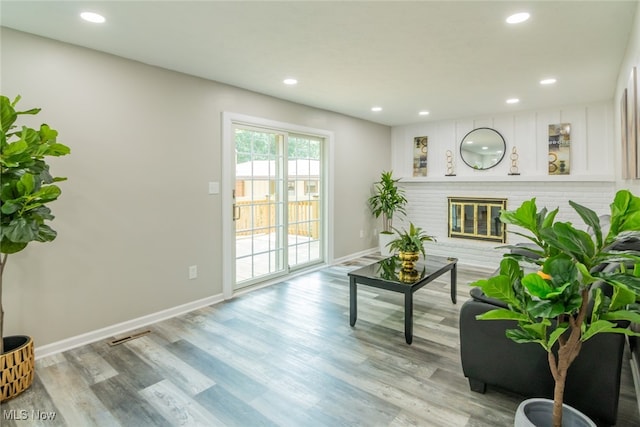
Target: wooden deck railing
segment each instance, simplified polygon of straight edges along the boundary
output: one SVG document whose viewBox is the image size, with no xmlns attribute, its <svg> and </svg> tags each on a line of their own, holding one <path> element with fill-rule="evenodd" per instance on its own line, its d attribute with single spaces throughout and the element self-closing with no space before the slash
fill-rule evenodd
<svg viewBox="0 0 640 427">
<path fill-rule="evenodd" d="M 275 232 L 276 218 L 276 204 L 267 199 L 242 202 L 237 202 L 236 205 L 239 210 L 240 216 L 236 221 L 236 236 L 251 235 L 251 229 L 263 229 L 263 233 L 270 233 Z M 319 238 L 320 221 L 319 214 L 319 201 L 315 200 L 307 200 L 303 201 L 294 201 L 288 203 L 288 233 L 291 235 L 297 234 L 315 239 Z"/>
</svg>

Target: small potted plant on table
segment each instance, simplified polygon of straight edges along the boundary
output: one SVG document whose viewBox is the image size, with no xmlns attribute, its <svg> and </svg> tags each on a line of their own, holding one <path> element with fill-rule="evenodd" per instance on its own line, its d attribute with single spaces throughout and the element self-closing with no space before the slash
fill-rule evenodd
<svg viewBox="0 0 640 427">
<path fill-rule="evenodd" d="M 427 234 L 422 228 L 416 226 L 411 222 L 408 230 L 405 229 L 401 231 L 395 229 L 398 235 L 396 239 L 392 240 L 388 245 L 389 249 L 398 251 L 398 256 L 402 263 L 403 270 L 413 270 L 416 261 L 418 260 L 420 253 L 425 256 L 424 242 L 429 241 L 435 241 L 435 237 Z"/>
</svg>

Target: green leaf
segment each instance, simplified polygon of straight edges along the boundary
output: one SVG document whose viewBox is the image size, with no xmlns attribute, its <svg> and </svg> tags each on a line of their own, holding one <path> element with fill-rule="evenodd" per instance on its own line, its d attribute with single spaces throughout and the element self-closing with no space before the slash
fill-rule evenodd
<svg viewBox="0 0 640 427">
<path fill-rule="evenodd" d="M 23 250 L 27 246 L 28 242 L 14 242 L 4 237 L 0 241 L 0 253 L 11 254 L 19 252 Z"/>
<path fill-rule="evenodd" d="M 41 187 L 39 191 L 33 194 L 33 197 L 38 199 L 40 203 L 44 203 L 56 200 L 61 194 L 61 190 L 58 186 L 54 185 L 49 185 Z"/>
<path fill-rule="evenodd" d="M 635 311 L 623 310 L 619 310 L 617 311 L 612 311 L 605 313 L 601 316 L 602 320 L 614 321 L 618 321 L 622 320 L 636 323 L 640 323 L 640 313 Z"/>
<path fill-rule="evenodd" d="M 542 341 L 546 340 L 547 332 L 547 328 L 550 324 L 550 321 L 548 319 L 544 319 L 542 322 L 534 323 L 519 326 L 523 329 L 528 332 L 532 335 L 538 337 L 538 339 Z"/>
<path fill-rule="evenodd" d="M 529 319 L 526 315 L 519 313 L 506 309 L 500 308 L 502 309 L 494 309 L 486 312 L 480 315 L 476 316 L 476 319 L 481 320 L 510 320 L 525 321 L 529 321 Z"/>
<path fill-rule="evenodd" d="M 70 149 L 68 146 L 58 143 L 52 143 L 54 144 L 49 144 L 45 153 L 45 155 L 56 156 L 63 156 L 69 154 L 70 154 Z"/>
<path fill-rule="evenodd" d="M 593 258 L 595 254 L 595 246 L 589 234 L 584 231 L 576 229 L 569 223 L 556 222 L 551 228 L 541 230 L 540 233 L 547 242 L 578 261 L 584 263 L 587 267 L 591 267 L 589 260 Z"/>
<path fill-rule="evenodd" d="M 630 304 L 634 303 L 637 297 L 635 292 L 624 286 L 614 286 L 613 294 L 611 298 L 611 302 L 609 308 L 610 311 L 616 310 L 620 308 L 624 307 Z"/>
<path fill-rule="evenodd" d="M 530 231 L 536 230 L 537 226 L 536 216 L 537 209 L 534 197 L 533 199 L 523 202 L 520 207 L 513 211 L 501 211 L 500 218 L 503 223 L 517 225 L 522 227 Z"/>
<path fill-rule="evenodd" d="M 541 222 L 540 225 L 541 228 L 548 228 L 552 226 L 555 218 L 559 211 L 559 208 L 557 208 L 547 214 Z"/>
<path fill-rule="evenodd" d="M 611 217 L 609 233 L 606 239 L 607 244 L 614 240 L 617 235 L 621 232 L 629 230 L 636 230 L 640 229 L 640 199 L 632 194 L 627 190 L 619 190 L 610 206 L 611 208 Z"/>
<path fill-rule="evenodd" d="M 14 201 L 8 201 L 3 203 L 1 209 L 0 207 L 0 212 L 5 215 L 10 215 L 16 212 L 21 208 L 21 204 L 13 202 Z"/>
<path fill-rule="evenodd" d="M 559 326 L 554 330 L 552 332 L 549 336 L 548 341 L 548 348 L 552 348 L 555 343 L 558 339 L 564 332 L 568 330 L 568 326 Z"/>
<path fill-rule="evenodd" d="M 603 280 L 615 287 L 623 286 L 633 291 L 636 295 L 640 296 L 640 277 L 629 274 L 614 273 L 616 274 L 600 276 Z"/>
<path fill-rule="evenodd" d="M 500 274 L 508 277 L 511 283 L 521 279 L 523 275 L 523 272 L 519 264 L 516 260 L 511 258 L 504 257 L 500 264 Z"/>
<path fill-rule="evenodd" d="M 504 333 L 507 337 L 515 342 L 520 343 L 539 343 L 545 350 L 548 348 L 547 344 L 546 339 L 540 339 L 539 337 L 528 332 L 520 329 L 509 329 Z"/>
<path fill-rule="evenodd" d="M 502 275 L 499 275 L 488 278 L 490 279 L 482 279 L 471 284 L 471 286 L 479 286 L 483 291 L 483 293 L 489 297 L 503 301 L 515 307 L 520 307 L 520 303 L 515 296 L 509 277 Z"/>
<path fill-rule="evenodd" d="M 569 203 L 576 211 L 580 216 L 587 226 L 591 228 L 596 238 L 597 246 L 600 249 L 603 245 L 602 232 L 598 215 L 592 210 L 579 204 L 569 200 Z"/>
<path fill-rule="evenodd" d="M 549 258 L 543 263 L 543 272 L 550 275 L 552 284 L 555 287 L 561 286 L 566 283 L 575 281 L 577 278 L 577 268 L 573 260 L 565 254 L 560 254 Z"/>
<path fill-rule="evenodd" d="M 564 304 L 560 301 L 540 300 L 542 301 L 531 301 L 527 307 L 527 310 L 530 315 L 537 318 L 541 318 L 554 319 L 561 314 L 569 312 L 568 311 Z"/>
<path fill-rule="evenodd" d="M 36 240 L 37 236 L 37 226 L 32 222 L 23 217 L 20 217 L 13 220 L 6 226 L 3 237 L 7 238 L 12 241 L 18 243 L 27 243 Z"/>
<path fill-rule="evenodd" d="M 0 124 L 3 133 L 7 133 L 17 118 L 17 115 L 14 108 L 9 99 L 5 96 L 0 96 Z"/>
<path fill-rule="evenodd" d="M 37 236 L 35 240 L 39 241 L 40 242 L 46 242 L 53 241 L 57 236 L 57 232 L 47 225 L 43 224 L 39 226 Z"/>
<path fill-rule="evenodd" d="M 582 277 L 582 281 L 585 285 L 589 285 L 599 280 L 597 279 L 599 278 L 594 277 L 583 263 L 578 262 L 577 261 L 576 266 Z"/>
<path fill-rule="evenodd" d="M 42 124 L 40 127 L 40 138 L 42 142 L 48 142 L 50 141 L 55 142 L 56 139 L 58 135 L 58 133 L 56 130 L 52 129 L 46 124 Z"/>
<path fill-rule="evenodd" d="M 25 173 L 19 180 L 16 185 L 16 188 L 19 194 L 22 196 L 30 195 L 34 190 L 35 186 L 35 177 L 29 173 Z"/>
<path fill-rule="evenodd" d="M 16 155 L 24 153 L 28 149 L 28 145 L 26 141 L 22 140 L 18 140 L 5 146 L 2 152 L 1 156 L 2 159 L 9 158 Z"/>
<path fill-rule="evenodd" d="M 615 330 L 617 326 L 616 324 L 605 320 L 599 320 L 590 324 L 582 335 L 581 340 L 584 341 L 599 333 L 610 332 L 617 332 Z"/>
<path fill-rule="evenodd" d="M 593 301 L 593 306 L 592 310 L 591 319 L 593 321 L 597 321 L 599 318 L 599 314 L 602 309 L 603 300 L 603 296 L 602 291 L 600 288 L 596 288 L 593 293 L 592 299 Z"/>
<path fill-rule="evenodd" d="M 522 283 L 524 287 L 528 290 L 531 295 L 544 299 L 548 298 L 548 295 L 554 293 L 555 290 L 549 285 L 550 284 L 536 273 L 530 273 L 522 278 Z"/>
</svg>

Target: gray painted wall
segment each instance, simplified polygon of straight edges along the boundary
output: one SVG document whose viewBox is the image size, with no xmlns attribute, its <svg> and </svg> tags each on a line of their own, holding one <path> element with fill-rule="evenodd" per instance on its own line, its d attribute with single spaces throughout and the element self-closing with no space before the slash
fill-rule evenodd
<svg viewBox="0 0 640 427">
<path fill-rule="evenodd" d="M 335 259 L 376 247 L 377 242 L 372 230 L 377 226 L 365 203 L 382 169 L 390 168 L 391 128 L 324 111 L 78 47 L 4 28 L 1 28 L 2 94 L 11 98 L 22 95 L 21 108 L 42 107 L 32 124 L 48 123 L 60 132 L 59 140 L 72 148 L 72 155 L 50 161 L 53 174 L 67 177 L 61 198 L 52 205 L 58 238 L 48 245 L 32 244 L 23 252 L 10 257 L 5 275 L 5 334 L 31 334 L 38 347 L 222 293 L 221 196 L 207 194 L 209 181 L 221 181 L 221 112 L 226 111 L 332 131 L 334 135 L 334 203 L 333 246 Z M 187 266 L 197 263 L 200 277 L 194 281 L 187 280 Z M 365 229 L 365 238 L 360 238 L 360 229 Z"/>
</svg>

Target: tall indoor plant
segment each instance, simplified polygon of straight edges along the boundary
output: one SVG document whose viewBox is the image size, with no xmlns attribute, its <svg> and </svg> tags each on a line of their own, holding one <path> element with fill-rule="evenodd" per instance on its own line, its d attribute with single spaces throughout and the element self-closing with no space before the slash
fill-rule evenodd
<svg viewBox="0 0 640 427">
<path fill-rule="evenodd" d="M 398 187 L 397 183 L 401 180 L 399 179 L 394 179 L 392 175 L 392 171 L 383 171 L 379 180 L 374 186 L 374 194 L 368 200 L 369 207 L 376 218 L 382 216 L 382 230 L 380 236 L 380 249 L 383 254 L 387 250 L 385 246 L 392 240 L 393 230 L 392 224 L 395 213 L 405 214 L 405 206 L 407 202 L 403 189 Z"/>
<path fill-rule="evenodd" d="M 12 101 L 7 97 L 0 94 L 0 164 L 1 168 L 0 179 L 0 338 L 0 357 L 5 357 L 4 312 L 2 302 L 3 276 L 7 263 L 8 255 L 22 251 L 31 242 L 48 242 L 55 239 L 56 233 L 46 222 L 54 218 L 47 204 L 57 199 L 62 190 L 54 183 L 67 179 L 51 176 L 45 158 L 49 156 L 63 156 L 70 153 L 70 148 L 56 141 L 58 132 L 44 123 L 37 129 L 26 126 L 18 127 L 15 123 L 20 115 L 34 115 L 40 112 L 39 107 L 23 111 L 16 111 L 16 104 L 20 99 L 19 95 Z"/>
<path fill-rule="evenodd" d="M 506 336 L 518 343 L 538 342 L 547 352 L 550 370 L 555 381 L 552 421 L 554 427 L 561 427 L 565 384 L 569 367 L 579 353 L 583 343 L 598 333 L 620 333 L 631 335 L 635 333 L 616 322 L 623 321 L 640 322 L 640 313 L 633 305 L 640 296 L 640 253 L 632 250 L 614 250 L 621 242 L 640 238 L 640 199 L 626 190 L 620 190 L 611 204 L 610 228 L 605 236 L 598 216 L 591 210 L 570 200 L 570 204 L 590 229 L 591 233 L 577 229 L 571 223 L 554 221 L 559 209 L 548 212 L 546 208 L 537 211 L 535 198 L 525 202 L 516 211 L 502 211 L 500 218 L 503 223 L 522 227 L 531 234 L 516 233 L 527 238 L 537 246 L 534 257 L 506 253 L 501 263 L 499 274 L 488 279 L 476 281 L 471 285 L 480 287 L 487 296 L 503 301 L 509 307 L 492 310 L 477 317 L 482 320 L 517 320 L 518 328 L 506 330 Z M 612 272 L 603 272 L 596 268 L 604 263 L 620 263 L 620 268 Z M 611 296 L 605 296 L 600 288 L 592 285 L 600 281 L 610 285 L 614 291 Z M 536 271 L 528 272 L 534 265 Z"/>
</svg>

